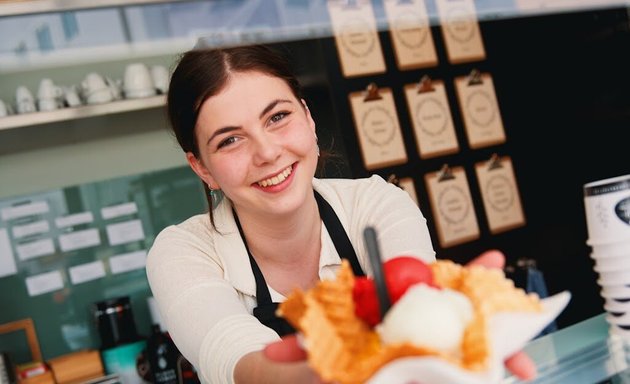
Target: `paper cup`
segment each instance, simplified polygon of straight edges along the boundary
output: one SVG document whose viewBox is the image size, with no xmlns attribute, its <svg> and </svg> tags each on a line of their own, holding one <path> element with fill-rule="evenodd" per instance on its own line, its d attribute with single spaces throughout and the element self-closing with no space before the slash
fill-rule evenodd
<svg viewBox="0 0 630 384">
<path fill-rule="evenodd" d="M 596 272 L 605 272 L 626 271 L 630 271 L 630 257 L 619 257 L 599 258 L 592 254 L 591 256 L 595 261 L 594 267 L 593 267 Z"/>
<path fill-rule="evenodd" d="M 587 241 L 587 244 L 591 246 L 592 250 L 592 257 L 595 258 L 623 257 L 628 257 L 628 260 L 630 260 L 630 239 L 625 241 L 621 241 L 599 244 L 592 244 Z"/>
<path fill-rule="evenodd" d="M 607 299 L 604 305 L 604 309 L 610 314 L 614 316 L 618 317 L 627 313 L 630 317 L 630 302 L 619 302 L 613 299 Z"/>
<path fill-rule="evenodd" d="M 630 285 L 630 271 L 615 271 L 611 272 L 599 272 L 600 279 L 599 277 L 598 283 L 602 286 L 609 285 Z"/>
<path fill-rule="evenodd" d="M 612 324 L 623 329 L 630 331 L 630 313 L 626 313 L 620 316 L 612 316 L 612 315 L 608 313 L 605 318 L 609 324 Z"/>
<path fill-rule="evenodd" d="M 630 286 L 622 284 L 618 285 L 612 285 L 608 285 L 602 286 L 601 295 L 605 298 L 620 298 L 618 299 L 630 298 Z"/>
<path fill-rule="evenodd" d="M 584 185 L 584 198 L 587 226 L 589 238 L 588 244 L 603 244 L 611 242 L 626 241 L 630 241 L 630 175 L 626 175 L 613 178 L 596 181 Z"/>
</svg>

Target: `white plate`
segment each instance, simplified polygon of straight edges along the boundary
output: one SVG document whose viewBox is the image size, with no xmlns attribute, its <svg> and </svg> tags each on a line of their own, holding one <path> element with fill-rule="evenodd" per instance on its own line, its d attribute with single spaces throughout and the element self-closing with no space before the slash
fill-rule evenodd
<svg viewBox="0 0 630 384">
<path fill-rule="evenodd" d="M 553 320 L 559 315 L 569 302 L 571 295 L 567 290 L 542 300 L 543 311 L 538 313 L 502 313 L 491 316 L 488 327 L 493 348 L 488 371 L 480 373 L 465 370 L 457 366 L 435 357 L 410 357 L 398 359 L 386 365 L 376 372 L 368 382 L 368 384 L 404 384 L 412 382 L 421 382 L 425 384 L 450 383 L 465 384 L 483 384 L 498 383 L 504 376 L 504 360 L 524 347 L 526 343 L 537 335 Z"/>
</svg>

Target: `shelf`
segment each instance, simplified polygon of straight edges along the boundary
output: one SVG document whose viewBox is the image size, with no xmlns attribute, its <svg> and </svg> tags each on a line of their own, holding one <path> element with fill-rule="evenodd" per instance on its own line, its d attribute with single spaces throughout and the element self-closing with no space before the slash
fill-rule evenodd
<svg viewBox="0 0 630 384">
<path fill-rule="evenodd" d="M 14 16 L 28 14 L 42 13 L 75 10 L 101 8 L 127 6 L 156 4 L 163 3 L 172 3 L 180 1 L 194 1 L 192 0 L 92 0 L 88 1 L 82 0 L 10 0 L 0 2 L 0 16 Z"/>
<path fill-rule="evenodd" d="M 0 117 L 0 131 L 10 129 L 45 124 L 62 121 L 78 119 L 104 115 L 113 114 L 146 109 L 157 108 L 165 105 L 166 99 L 165 94 L 151 97 L 139 99 L 128 99 L 101 104 L 87 105 L 71 108 L 65 108 L 52 111 L 36 112 L 25 114 Z"/>
</svg>

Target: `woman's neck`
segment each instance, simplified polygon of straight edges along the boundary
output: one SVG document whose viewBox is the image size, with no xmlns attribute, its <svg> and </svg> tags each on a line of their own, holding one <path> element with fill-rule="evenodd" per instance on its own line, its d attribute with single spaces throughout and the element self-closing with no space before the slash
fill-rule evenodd
<svg viewBox="0 0 630 384">
<path fill-rule="evenodd" d="M 289 214 L 280 216 L 258 215 L 250 215 L 237 212 L 250 251 L 258 263 L 279 265 L 286 265 L 305 263 L 305 259 L 316 254 L 318 259 L 321 243 L 321 222 L 315 197 L 311 195 L 303 205 L 296 211 Z"/>
</svg>

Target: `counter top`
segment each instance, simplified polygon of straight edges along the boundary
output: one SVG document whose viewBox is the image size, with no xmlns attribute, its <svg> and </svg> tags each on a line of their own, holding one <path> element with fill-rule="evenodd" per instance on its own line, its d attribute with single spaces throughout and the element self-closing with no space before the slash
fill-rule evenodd
<svg viewBox="0 0 630 384">
<path fill-rule="evenodd" d="M 609 335 L 609 326 L 605 319 L 605 314 L 601 314 L 553 333 L 538 338 L 530 342 L 524 350 L 534 361 L 538 368 L 538 377 L 534 380 L 526 383 L 582 384 L 600 383 L 605 380 L 620 378 L 622 383 L 630 382 L 630 340 L 623 341 L 616 335 Z M 504 378 L 503 384 L 510 384 L 525 383 L 512 376 Z"/>
</svg>

